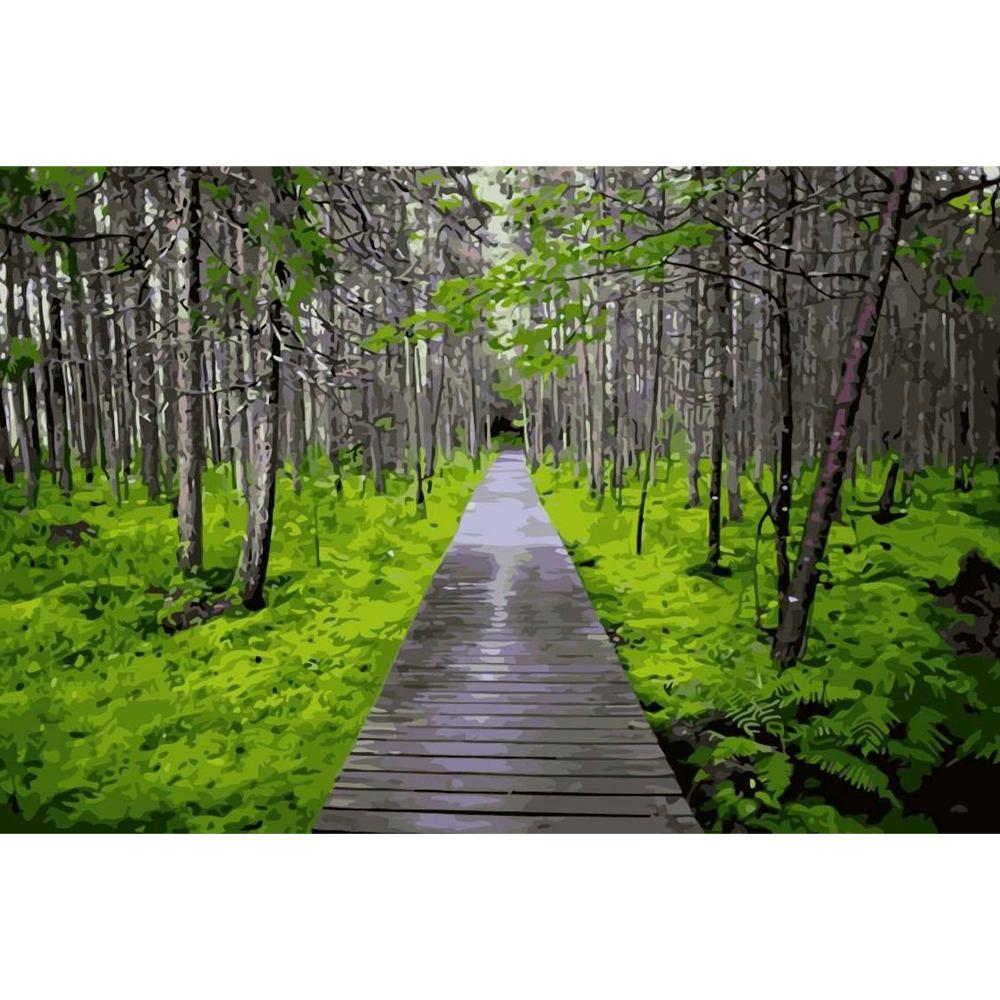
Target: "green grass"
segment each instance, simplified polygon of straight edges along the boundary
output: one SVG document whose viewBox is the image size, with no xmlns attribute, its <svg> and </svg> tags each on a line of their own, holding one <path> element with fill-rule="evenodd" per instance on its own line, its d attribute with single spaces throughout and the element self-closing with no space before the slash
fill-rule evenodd
<svg viewBox="0 0 1000 1000">
<path fill-rule="evenodd" d="M 649 499 L 643 556 L 634 556 L 637 485 L 626 486 L 622 510 L 610 495 L 599 503 L 564 464 L 557 473 L 546 465 L 535 475 L 542 499 L 573 556 L 605 627 L 620 636 L 619 654 L 650 722 L 694 784 L 693 797 L 704 825 L 717 831 L 739 828 L 778 831 L 932 830 L 930 799 L 940 795 L 941 764 L 978 762 L 979 774 L 995 775 L 1000 759 L 1000 664 L 993 658 L 957 656 L 936 632 L 953 615 L 936 605 L 925 583 L 954 581 L 960 557 L 973 548 L 1000 564 L 997 469 L 980 470 L 977 490 L 956 495 L 948 470 L 918 476 L 908 516 L 881 527 L 868 516 L 880 493 L 885 469 L 879 466 L 844 497 L 844 523 L 833 527 L 823 581 L 816 600 L 806 655 L 795 668 L 780 672 L 769 656 L 769 634 L 777 614 L 772 528 L 767 524 L 756 556 L 755 537 L 764 502 L 744 488 L 745 521 L 723 529 L 724 562 L 734 573 L 726 579 L 705 572 L 707 517 L 705 508 L 686 510 L 685 467 L 676 460 L 668 483 L 664 464 Z M 796 488 L 791 555 L 793 559 L 814 477 L 807 473 Z M 755 578 L 760 597 L 760 624 L 756 622 Z M 989 787 L 980 787 L 979 799 L 990 800 Z"/>
<path fill-rule="evenodd" d="M 4 484 L 0 502 L 0 829 L 17 830 L 232 831 L 308 831 L 383 683 L 398 646 L 480 475 L 462 455 L 437 474 L 423 515 L 414 509 L 412 483 L 389 474 L 386 495 L 378 496 L 355 475 L 345 473 L 343 494 L 337 497 L 331 480 L 306 476 L 300 497 L 280 480 L 266 610 L 253 614 L 235 608 L 224 616 L 168 636 L 159 623 L 187 599 L 231 590 L 246 521 L 242 501 L 217 470 L 207 473 L 205 485 L 205 569 L 196 581 L 175 574 L 176 524 L 165 504 L 146 502 L 144 488 L 133 485 L 130 500 L 116 508 L 106 481 L 80 487 L 68 502 L 45 483 L 38 510 L 22 515 L 19 488 Z M 47 545 L 49 526 L 85 519 L 99 530 L 79 547 Z M 184 588 L 184 598 L 169 605 L 149 587 Z"/>
</svg>

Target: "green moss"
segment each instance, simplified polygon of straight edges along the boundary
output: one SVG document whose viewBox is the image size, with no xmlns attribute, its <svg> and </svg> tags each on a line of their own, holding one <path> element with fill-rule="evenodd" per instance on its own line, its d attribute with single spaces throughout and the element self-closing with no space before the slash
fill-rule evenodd
<svg viewBox="0 0 1000 1000">
<path fill-rule="evenodd" d="M 38 510 L 22 515 L 16 486 L 4 487 L 0 517 L 0 827 L 13 830 L 84 829 L 187 831 L 308 831 L 380 688 L 394 655 L 480 474 L 460 455 L 437 474 L 423 514 L 414 509 L 412 483 L 388 474 L 386 495 L 378 496 L 355 475 L 345 474 L 343 494 L 337 496 L 332 480 L 305 477 L 301 495 L 295 495 L 287 478 L 280 481 L 266 610 L 252 615 L 241 609 L 169 636 L 158 623 L 188 600 L 211 594 L 235 596 L 231 583 L 240 552 L 245 515 L 241 499 L 219 471 L 205 475 L 205 570 L 193 581 L 175 574 L 176 526 L 167 505 L 138 498 L 143 488 L 134 485 L 131 500 L 116 508 L 105 481 L 81 488 L 67 502 L 45 485 Z M 75 549 L 67 542 L 48 546 L 49 526 L 82 520 L 96 526 L 98 534 Z M 180 587 L 184 596 L 167 602 L 163 594 Z"/>
<path fill-rule="evenodd" d="M 654 729 L 673 738 L 696 783 L 704 782 L 710 799 L 702 806 L 702 821 L 716 830 L 737 824 L 763 830 L 928 829 L 929 823 L 910 798 L 944 760 L 975 757 L 1000 764 L 1000 662 L 955 655 L 936 632 L 949 613 L 935 606 L 926 581 L 954 581 L 959 559 L 973 547 L 1000 564 L 996 471 L 982 472 L 977 490 L 956 495 L 947 469 L 919 476 L 908 516 L 880 526 L 869 517 L 880 494 L 885 470 L 878 466 L 844 496 L 844 523 L 833 527 L 823 581 L 814 609 L 807 652 L 796 668 L 780 672 L 770 658 L 768 629 L 776 625 L 777 606 L 772 528 L 767 524 L 757 551 L 756 532 L 764 502 L 744 484 L 745 521 L 723 527 L 723 554 L 732 577 L 705 573 L 707 512 L 687 509 L 683 467 L 675 459 L 669 483 L 664 462 L 650 496 L 642 557 L 634 555 L 638 485 L 626 485 L 621 510 L 610 495 L 600 502 L 574 483 L 572 469 L 544 467 L 535 476 L 542 498 L 575 561 L 604 625 L 622 639 L 618 652 Z M 799 536 L 814 478 L 808 471 L 796 486 L 792 540 Z M 699 737 L 686 745 L 676 737 L 677 722 Z"/>
</svg>

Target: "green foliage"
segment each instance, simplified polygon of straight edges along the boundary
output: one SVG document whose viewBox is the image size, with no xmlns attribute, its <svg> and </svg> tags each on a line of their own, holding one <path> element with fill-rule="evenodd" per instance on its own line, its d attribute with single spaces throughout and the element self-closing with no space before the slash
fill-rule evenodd
<svg viewBox="0 0 1000 1000">
<path fill-rule="evenodd" d="M 14 223 L 26 216 L 29 204 L 34 207 L 29 230 L 37 235 L 28 236 L 26 242 L 38 256 L 47 256 L 60 237 L 73 235 L 77 228 L 77 201 L 82 194 L 95 188 L 105 176 L 107 167 L 2 167 L 0 171 L 0 219 Z"/>
<path fill-rule="evenodd" d="M 949 613 L 936 606 L 927 585 L 955 580 L 959 558 L 975 547 L 1000 564 L 996 478 L 984 473 L 980 485 L 958 503 L 949 469 L 918 475 L 908 515 L 881 526 L 872 520 L 886 471 L 880 464 L 843 497 L 844 523 L 833 526 L 806 654 L 795 668 L 780 671 L 769 656 L 769 630 L 776 625 L 777 607 L 773 549 L 768 527 L 755 559 L 755 537 L 764 502 L 745 488 L 745 521 L 723 529 L 724 558 L 733 576 L 719 577 L 700 572 L 706 529 L 706 511 L 687 508 L 683 474 L 669 479 L 662 461 L 648 500 L 643 557 L 633 554 L 639 484 L 626 484 L 621 508 L 609 497 L 600 502 L 573 482 L 571 468 L 543 466 L 535 477 L 543 500 L 574 559 L 604 625 L 622 640 L 617 650 L 652 726 L 671 741 L 707 794 L 701 821 L 717 831 L 739 825 L 769 831 L 933 830 L 933 825 L 914 803 L 933 772 L 948 761 L 1000 760 L 1000 662 L 980 657 L 957 657 L 937 633 Z M 815 473 L 807 470 L 795 490 L 793 537 L 800 532 Z"/>
<path fill-rule="evenodd" d="M 38 349 L 34 342 L 25 338 L 13 338 L 6 348 L 9 353 L 5 356 L 0 353 L 0 386 L 6 381 L 14 383 L 20 380 L 21 376 L 33 366 L 39 359 Z"/>
<path fill-rule="evenodd" d="M 995 297 L 987 296 L 982 292 L 973 276 L 961 277 L 953 277 L 949 275 L 943 275 L 934 289 L 935 294 L 942 297 L 946 297 L 959 301 L 967 308 L 985 315 L 990 312 L 996 302 Z"/>
<path fill-rule="evenodd" d="M 511 194 L 504 220 L 512 248 L 477 275 L 456 277 L 440 282 L 431 297 L 431 308 L 420 310 L 397 325 L 384 325 L 364 345 L 373 351 L 398 342 L 405 331 L 425 338 L 449 332 L 461 336 L 476 329 L 493 328 L 495 313 L 545 305 L 547 317 L 517 324 L 512 332 L 490 339 L 493 349 L 513 352 L 515 365 L 525 377 L 562 371 L 569 362 L 550 351 L 551 334 L 561 329 L 570 338 L 602 339 L 607 331 L 606 312 L 594 303 L 593 287 L 604 277 L 628 275 L 635 281 L 657 283 L 665 280 L 665 264 L 680 251 L 713 244 L 721 232 L 717 226 L 695 220 L 658 228 L 650 216 L 661 207 L 649 205 L 647 191 L 616 190 L 616 219 L 608 213 L 607 198 L 593 186 L 538 182 L 528 190 Z M 739 185 L 748 168 L 731 168 L 726 177 L 699 181 L 663 174 L 653 187 L 663 191 L 664 209 L 672 211 L 696 199 L 713 197 Z M 638 238 L 624 237 L 621 232 L 633 223 L 654 231 Z M 455 207 L 438 201 L 439 210 Z"/>
<path fill-rule="evenodd" d="M 332 480 L 306 476 L 299 496 L 285 477 L 280 482 L 266 609 L 253 615 L 236 608 L 219 618 L 167 636 L 159 623 L 186 602 L 207 596 L 235 598 L 231 583 L 246 517 L 240 495 L 228 486 L 224 467 L 206 474 L 205 547 L 210 562 L 196 580 L 175 573 L 176 525 L 167 506 L 134 498 L 118 508 L 106 483 L 94 483 L 64 501 L 53 487 L 44 487 L 38 510 L 22 515 L 18 484 L 0 488 L 0 828 L 22 830 L 308 831 L 376 696 L 406 629 L 479 475 L 462 455 L 437 473 L 423 515 L 415 509 L 408 480 L 388 473 L 382 497 L 345 465 L 343 494 L 336 494 Z M 49 526 L 86 519 L 99 533 L 79 546 L 47 544 Z"/>
<path fill-rule="evenodd" d="M 934 260 L 936 250 L 942 246 L 942 239 L 928 236 L 921 227 L 917 224 L 915 237 L 905 242 L 901 242 L 896 251 L 897 256 L 901 258 L 909 256 L 915 258 L 920 265 L 925 268 L 929 267 Z"/>
</svg>

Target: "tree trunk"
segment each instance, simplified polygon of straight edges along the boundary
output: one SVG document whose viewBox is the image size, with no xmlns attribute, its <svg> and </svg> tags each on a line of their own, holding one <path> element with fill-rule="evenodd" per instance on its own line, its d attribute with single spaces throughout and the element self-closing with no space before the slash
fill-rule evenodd
<svg viewBox="0 0 1000 1000">
<path fill-rule="evenodd" d="M 53 424 L 50 428 L 50 439 L 53 451 L 52 458 L 57 473 L 59 487 L 64 496 L 69 497 L 72 491 L 72 459 L 69 440 L 68 403 L 62 355 L 63 330 L 62 325 L 62 299 L 59 287 L 59 264 L 53 259 L 52 271 L 47 278 L 48 289 L 50 338 L 49 343 L 47 380 Z"/>
<path fill-rule="evenodd" d="M 281 380 L 281 303 L 276 299 L 270 305 L 270 337 L 263 331 L 257 331 L 254 368 L 261 379 L 259 394 L 253 403 L 251 450 L 252 479 L 249 492 L 246 532 L 239 570 L 242 602 L 250 610 L 260 610 L 265 606 L 264 591 L 272 539 L 279 447 L 279 400 Z"/>
<path fill-rule="evenodd" d="M 0 380 L 0 461 L 2 461 L 4 481 L 11 485 L 15 480 L 14 469 L 12 460 L 13 456 L 9 427 L 6 410 L 6 387 Z"/>
<path fill-rule="evenodd" d="M 795 572 L 785 601 L 781 604 L 779 625 L 772 648 L 772 655 L 785 667 L 793 665 L 803 652 L 810 610 L 814 600 L 834 508 L 843 480 L 854 422 L 860 402 L 878 322 L 898 242 L 913 176 L 912 167 L 896 167 L 892 176 L 892 187 L 872 252 L 869 274 L 853 327 L 834 405 L 826 449 L 821 461 L 818 482 L 812 498 Z"/>
<path fill-rule="evenodd" d="M 472 333 L 467 333 L 465 337 L 466 343 L 466 352 L 469 380 L 469 392 L 466 441 L 466 446 L 477 468 L 478 468 L 479 439 L 476 388 L 476 374 L 473 337 Z"/>
<path fill-rule="evenodd" d="M 148 271 L 139 283 L 133 298 L 128 298 L 125 322 L 135 359 L 133 370 L 135 399 L 141 457 L 141 474 L 151 500 L 157 500 L 162 492 L 160 462 L 158 416 L 156 400 L 153 321 Z M 145 215 L 145 193 L 141 185 L 135 195 L 134 216 L 135 224 L 140 225 Z"/>
<path fill-rule="evenodd" d="M 417 508 L 423 508 L 425 501 L 423 482 L 423 457 L 421 453 L 422 438 L 420 420 L 420 408 L 418 394 L 419 371 L 418 366 L 418 353 L 411 339 L 409 337 L 406 342 L 408 347 L 410 364 L 411 392 L 412 404 L 412 416 L 409 421 L 414 452 L 415 494 L 415 501 Z"/>
<path fill-rule="evenodd" d="M 196 170 L 182 180 L 183 216 L 178 242 L 181 255 L 181 267 L 178 309 L 178 389 L 177 416 L 178 466 L 178 499 L 177 506 L 179 537 L 178 564 L 182 572 L 193 572 L 201 567 L 203 560 L 202 474 L 201 451 L 202 446 L 201 409 L 202 369 L 199 339 L 201 323 L 200 307 L 201 289 L 200 268 L 201 230 L 200 180 Z"/>
<path fill-rule="evenodd" d="M 778 462 L 778 481 L 772 505 L 772 519 L 775 530 L 775 549 L 779 608 L 786 602 L 791 574 L 788 547 L 792 498 L 794 426 L 793 391 L 793 364 L 791 338 L 790 308 L 787 271 L 791 266 L 792 253 L 789 248 L 784 255 L 783 270 L 778 276 L 778 287 L 776 308 L 778 327 L 779 392 L 781 420 Z M 786 246 L 791 248 L 794 234 L 795 187 L 790 173 L 786 173 L 786 183 L 788 216 L 784 236 Z"/>
<path fill-rule="evenodd" d="M 706 286 L 708 321 L 715 326 L 715 352 L 716 386 L 713 403 L 713 418 L 711 442 L 711 474 L 709 503 L 708 562 L 713 572 L 719 574 L 724 572 L 721 566 L 721 509 L 722 471 L 726 418 L 726 402 L 729 394 L 725 351 L 727 342 L 732 340 L 731 282 L 727 279 L 712 279 Z M 727 241 L 721 270 L 726 271 L 729 265 L 729 250 Z"/>
<path fill-rule="evenodd" d="M 22 375 L 20 380 L 12 385 L 10 394 L 12 421 L 16 428 L 19 449 L 25 477 L 26 507 L 33 508 L 37 505 L 39 486 L 39 455 L 36 411 L 31 394 L 34 386 L 34 376 L 30 367 Z M 10 336 L 22 339 L 30 339 L 28 328 L 26 287 L 22 286 L 22 302 L 20 311 L 16 308 L 14 271 L 24 258 L 12 248 L 8 253 L 5 269 L 7 326 Z M 25 407 L 22 383 L 26 385 L 29 393 L 29 406 Z"/>
<path fill-rule="evenodd" d="M 435 475 L 437 444 L 441 411 L 447 367 L 446 342 L 442 337 L 440 351 L 440 366 L 438 375 L 433 388 L 433 404 L 430 430 L 429 428 L 425 474 L 425 479 L 431 481 Z"/>
<path fill-rule="evenodd" d="M 879 503 L 879 514 L 884 517 L 890 514 L 894 503 L 896 486 L 900 465 L 899 460 L 893 460 L 890 466 Z"/>
<path fill-rule="evenodd" d="M 636 555 L 642 555 L 642 547 L 645 510 L 655 452 L 655 436 L 659 399 L 660 371 L 662 355 L 664 320 L 664 296 L 660 288 L 657 298 L 656 338 L 653 371 L 652 399 L 648 424 L 646 446 L 646 460 L 643 475 L 637 519 L 636 538 Z"/>
</svg>

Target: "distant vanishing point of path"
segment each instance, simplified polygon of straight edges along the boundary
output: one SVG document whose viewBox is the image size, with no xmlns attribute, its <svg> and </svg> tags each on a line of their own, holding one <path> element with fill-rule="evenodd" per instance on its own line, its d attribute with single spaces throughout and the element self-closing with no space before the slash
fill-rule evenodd
<svg viewBox="0 0 1000 1000">
<path fill-rule="evenodd" d="M 537 495 L 520 451 L 502 452 L 481 482 L 403 642 L 393 668 L 316 823 L 316 832 L 699 832 L 699 827 L 650 729 L 578 575 Z"/>
</svg>

